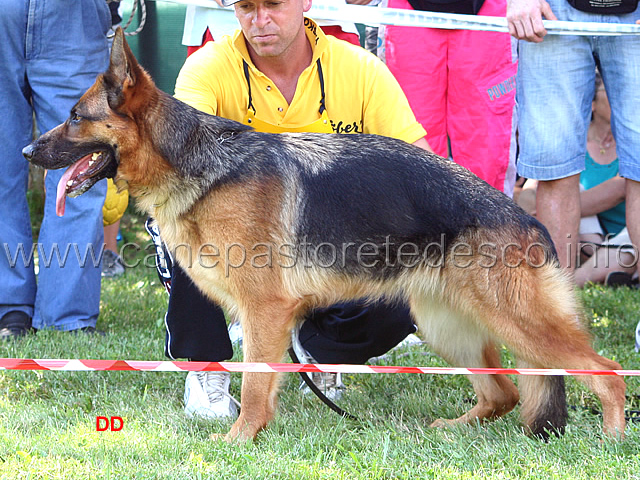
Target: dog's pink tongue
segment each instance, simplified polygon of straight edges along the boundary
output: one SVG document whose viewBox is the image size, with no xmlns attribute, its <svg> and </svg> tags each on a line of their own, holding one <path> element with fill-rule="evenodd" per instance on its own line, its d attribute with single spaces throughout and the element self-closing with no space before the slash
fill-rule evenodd
<svg viewBox="0 0 640 480">
<path fill-rule="evenodd" d="M 66 202 L 66 191 L 67 183 L 72 176 L 75 169 L 73 164 L 65 172 L 59 181 L 57 186 L 56 199 L 56 212 L 57 216 L 61 217 L 64 215 Z"/>
<path fill-rule="evenodd" d="M 67 184 L 69 180 L 78 176 L 88 169 L 88 164 L 94 154 L 89 154 L 79 160 L 67 168 L 67 169 L 61 178 L 57 186 L 56 199 L 56 214 L 59 216 L 63 216 L 65 211 L 67 188 Z"/>
</svg>

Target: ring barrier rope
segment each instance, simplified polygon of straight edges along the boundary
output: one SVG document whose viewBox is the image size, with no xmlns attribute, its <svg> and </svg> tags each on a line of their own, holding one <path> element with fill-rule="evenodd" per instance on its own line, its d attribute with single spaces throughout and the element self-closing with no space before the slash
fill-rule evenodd
<svg viewBox="0 0 640 480">
<path fill-rule="evenodd" d="M 125 36 L 134 36 L 138 34 L 143 30 L 146 23 L 147 14 L 145 0 L 133 0 L 130 14 L 128 19 L 124 25 L 120 25 L 125 32 Z M 133 31 L 127 31 L 133 20 L 137 12 L 138 4 L 140 4 L 141 11 L 140 16 L 141 16 L 138 27 Z M 115 35 L 115 31 L 112 29 L 110 33 L 106 36 L 109 38 L 113 38 Z M 107 3 L 112 3 L 117 0 L 107 0 Z"/>
<path fill-rule="evenodd" d="M 407 373 L 413 374 L 467 375 L 484 374 L 494 375 L 498 374 L 519 375 L 564 376 L 600 375 L 619 376 L 640 376 L 640 370 L 598 370 L 564 369 L 508 368 L 487 368 L 435 367 L 367 365 L 275 363 L 241 362 L 156 361 L 77 359 L 46 359 L 0 358 L 0 370 L 38 370 L 61 371 L 139 371 L 172 372 L 191 371 L 271 373 L 281 372 L 286 373 L 297 373 L 301 372 L 314 373 L 373 374 Z"/>
<path fill-rule="evenodd" d="M 351 22 L 372 25 L 385 25 L 455 29 L 478 30 L 498 32 L 508 32 L 508 24 L 506 18 L 502 17 L 456 14 L 389 8 L 384 8 L 356 5 L 326 5 L 314 3 L 308 13 L 309 17 L 319 20 L 325 20 Z M 590 36 L 595 35 L 640 35 L 640 25 L 632 24 L 543 20 L 543 23 L 549 34 Z M 210 8 L 216 8 L 217 4 L 212 0 L 154 0 L 156 1 Z M 233 16 L 233 8 L 219 10 Z"/>
</svg>

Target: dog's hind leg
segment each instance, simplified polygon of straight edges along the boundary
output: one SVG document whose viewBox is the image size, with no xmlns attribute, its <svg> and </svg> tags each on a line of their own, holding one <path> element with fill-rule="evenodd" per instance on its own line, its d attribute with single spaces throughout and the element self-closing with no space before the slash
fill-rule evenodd
<svg viewBox="0 0 640 480">
<path fill-rule="evenodd" d="M 290 332 L 294 322 L 293 308 L 291 304 L 282 300 L 274 300 L 270 301 L 258 298 L 252 301 L 252 305 L 240 312 L 241 323 L 243 328 L 243 349 L 245 362 L 256 362 L 277 363 L 282 361 L 290 342 Z M 255 438 L 258 432 L 263 429 L 274 416 L 276 408 L 279 383 L 279 373 L 259 373 L 245 372 L 242 379 L 241 402 L 241 413 L 225 438 L 228 441 L 243 441 Z"/>
<path fill-rule="evenodd" d="M 509 281 L 494 289 L 481 303 L 477 297 L 473 301 L 479 319 L 514 352 L 521 367 L 597 370 L 615 370 L 621 368 L 618 364 L 597 354 L 591 346 L 589 335 L 582 324 L 582 316 L 576 300 L 573 283 L 557 268 L 551 265 L 535 268 L 523 267 L 502 272 L 502 278 L 509 274 Z M 560 431 L 566 422 L 566 409 L 563 384 L 563 378 L 550 376 L 536 377 L 527 375 L 519 378 L 520 391 L 522 399 L 521 413 L 525 424 L 532 434 L 544 437 L 549 436 L 545 430 Z M 577 377 L 598 396 L 602 404 L 604 420 L 604 432 L 613 437 L 622 436 L 625 426 L 624 412 L 625 386 L 623 379 L 617 376 L 593 375 Z"/>
<path fill-rule="evenodd" d="M 501 368 L 499 355 L 491 335 L 485 330 L 465 318 L 458 313 L 426 297 L 414 296 L 410 301 L 411 309 L 423 339 L 440 355 L 453 366 L 468 367 Z M 458 423 L 463 424 L 500 417 L 513 409 L 519 401 L 518 390 L 506 375 L 471 375 L 469 379 L 473 385 L 477 398 L 477 403 L 473 408 L 459 418 L 451 420 L 439 419 L 432 423 L 431 427 L 440 427 Z"/>
</svg>

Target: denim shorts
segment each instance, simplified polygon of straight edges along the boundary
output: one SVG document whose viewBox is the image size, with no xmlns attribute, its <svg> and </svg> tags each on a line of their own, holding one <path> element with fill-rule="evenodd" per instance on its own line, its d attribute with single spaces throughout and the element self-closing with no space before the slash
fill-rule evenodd
<svg viewBox="0 0 640 480">
<path fill-rule="evenodd" d="M 640 35 L 608 36 L 577 36 L 548 34 L 539 45 L 520 40 L 518 48 L 520 60 L 516 95 L 519 115 L 519 144 L 518 173 L 527 178 L 542 180 L 553 180 L 577 174 L 585 168 L 586 139 L 594 93 L 595 67 L 599 68 L 603 78 L 612 111 L 612 129 L 616 140 L 621 176 L 640 181 Z M 634 24 L 640 17 L 640 8 L 631 14 L 621 15 L 605 15 L 582 12 L 571 7 L 566 0 L 549 0 L 549 4 L 559 20 L 589 22 Z"/>
</svg>

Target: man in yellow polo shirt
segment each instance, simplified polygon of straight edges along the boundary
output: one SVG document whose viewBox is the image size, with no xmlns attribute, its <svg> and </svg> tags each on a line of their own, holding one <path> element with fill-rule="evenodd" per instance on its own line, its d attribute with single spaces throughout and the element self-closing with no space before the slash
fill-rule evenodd
<svg viewBox="0 0 640 480">
<path fill-rule="evenodd" d="M 324 34 L 318 26 L 303 14 L 311 8 L 311 0 L 222 0 L 225 6 L 234 5 L 241 28 L 233 37 L 226 37 L 207 44 L 188 58 L 180 73 L 176 85 L 175 97 L 205 112 L 245 123 L 259 131 L 275 133 L 297 131 L 333 133 L 369 133 L 394 137 L 430 150 L 423 127 L 417 122 L 399 85 L 383 63 L 365 50 Z M 355 302 L 316 310 L 310 314 L 293 344 L 306 355 L 301 361 L 317 360 L 322 363 L 362 363 L 391 349 L 415 330 L 407 308 L 380 303 L 368 306 Z M 180 268 L 173 265 L 170 286 L 170 300 L 166 318 L 167 334 L 166 354 L 172 358 L 188 358 L 195 361 L 223 361 L 231 358 L 233 352 L 222 309 L 202 296 Z M 191 372 L 187 378 L 185 395 L 186 413 L 212 417 L 235 415 L 235 406 L 228 395 L 229 373 Z M 334 388 L 329 394 L 340 392 Z"/>
</svg>

